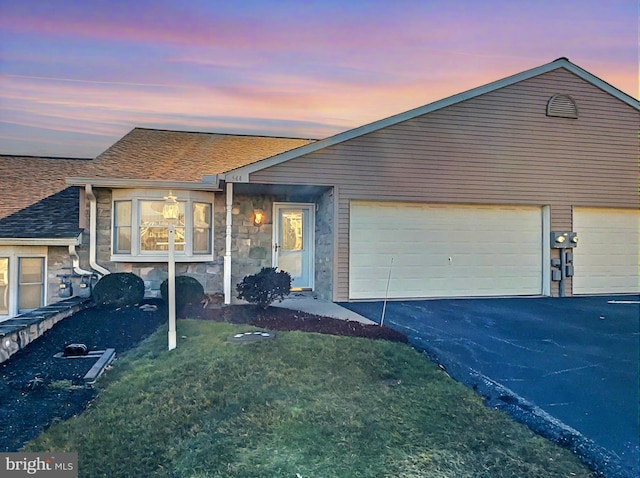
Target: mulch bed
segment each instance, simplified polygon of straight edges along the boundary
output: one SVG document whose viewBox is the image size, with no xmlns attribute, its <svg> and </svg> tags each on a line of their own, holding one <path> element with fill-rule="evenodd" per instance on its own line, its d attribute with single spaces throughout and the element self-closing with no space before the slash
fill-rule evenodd
<svg viewBox="0 0 640 478">
<path fill-rule="evenodd" d="M 16 451 L 28 441 L 36 437 L 55 421 L 67 419 L 82 412 L 97 395 L 96 388 L 84 385 L 83 378 L 96 361 L 92 359 L 66 359 L 54 358 L 54 354 L 63 350 L 66 345 L 73 343 L 86 344 L 89 350 L 102 350 L 113 347 L 119 355 L 136 346 L 167 320 L 166 309 L 161 301 L 146 301 L 159 307 L 153 311 L 146 311 L 133 307 L 115 310 L 91 308 L 80 312 L 60 322 L 40 338 L 0 365 L 0 416 L 4 417 L 0 431 L 0 452 Z M 199 306 L 186 308 L 177 316 L 205 320 L 212 320 L 251 325 L 271 330 L 312 332 L 346 336 L 354 336 L 403 342 L 407 342 L 406 336 L 389 328 L 323 317 L 292 310 L 272 307 L 265 310 L 251 306 L 233 306 L 218 308 L 203 308 Z"/>
<path fill-rule="evenodd" d="M 82 412 L 98 392 L 93 388 L 85 386 L 83 378 L 97 360 L 88 358 L 66 359 L 54 358 L 54 354 L 63 351 L 64 347 L 72 343 L 81 343 L 87 345 L 89 351 L 115 348 L 118 355 L 126 352 L 155 331 L 161 323 L 166 321 L 166 313 L 159 309 L 153 312 L 144 312 L 134 307 L 117 310 L 91 308 L 79 312 L 61 321 L 37 340 L 15 354 L 7 361 L 0 364 L 0 416 L 4 417 L 0 431 L 0 452 L 17 451 L 23 444 L 37 436 L 54 421 L 67 419 Z"/>
<path fill-rule="evenodd" d="M 363 324 L 359 322 L 343 320 L 320 316 L 294 310 L 275 307 L 270 307 L 266 310 L 255 306 L 246 305 L 215 308 L 189 307 L 182 311 L 181 316 L 206 320 L 223 321 L 239 324 L 248 324 L 269 330 L 288 331 L 300 331 L 354 337 L 363 337 L 373 339 L 381 339 L 398 342 L 407 343 L 407 337 L 403 334 L 387 327 Z"/>
</svg>

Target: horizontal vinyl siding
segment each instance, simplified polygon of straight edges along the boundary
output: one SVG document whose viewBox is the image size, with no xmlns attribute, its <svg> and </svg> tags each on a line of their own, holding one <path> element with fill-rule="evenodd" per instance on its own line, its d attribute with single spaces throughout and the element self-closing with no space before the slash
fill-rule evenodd
<svg viewBox="0 0 640 478">
<path fill-rule="evenodd" d="M 273 184 L 322 184 L 339 186 L 336 296 L 333 300 L 345 300 L 348 293 L 349 200 L 405 201 L 438 203 L 551 205 L 551 229 L 571 229 L 571 206 L 637 207 L 637 139 L 638 111 L 565 70 L 557 70 L 344 142 L 251 174 L 250 182 Z M 545 115 L 547 100 L 555 94 L 569 94 L 576 100 L 580 119 L 551 118 Z"/>
</svg>

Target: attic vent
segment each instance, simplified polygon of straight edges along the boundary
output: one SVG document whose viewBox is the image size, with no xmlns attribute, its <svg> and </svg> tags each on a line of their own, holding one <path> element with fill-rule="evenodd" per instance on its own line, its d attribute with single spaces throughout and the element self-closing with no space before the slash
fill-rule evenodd
<svg viewBox="0 0 640 478">
<path fill-rule="evenodd" d="M 547 108 L 546 112 L 547 116 L 578 119 L 578 111 L 576 103 L 571 96 L 562 94 L 558 95 L 555 95 L 550 98 L 547 104 Z"/>
</svg>

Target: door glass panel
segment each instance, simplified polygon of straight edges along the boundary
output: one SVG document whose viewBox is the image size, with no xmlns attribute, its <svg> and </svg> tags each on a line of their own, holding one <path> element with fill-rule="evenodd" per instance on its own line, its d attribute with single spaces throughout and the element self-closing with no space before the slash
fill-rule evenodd
<svg viewBox="0 0 640 478">
<path fill-rule="evenodd" d="M 285 251 L 301 251 L 303 248 L 303 215 L 302 211 L 287 211 L 282 213 L 281 232 L 282 230 L 282 249 Z"/>
<path fill-rule="evenodd" d="M 19 300 L 19 310 L 34 309 L 43 306 L 44 270 L 44 258 L 19 258 L 19 286 L 18 290 Z"/>
<path fill-rule="evenodd" d="M 8 315 L 9 311 L 8 297 L 9 291 L 9 287 L 8 283 L 9 277 L 8 262 L 8 258 L 0 258 L 0 315 Z"/>
<path fill-rule="evenodd" d="M 279 258 L 278 267 L 283 270 L 289 273 L 292 277 L 293 285 L 301 278 L 303 271 L 303 267 L 302 258 L 301 254 L 283 254 L 281 253 Z"/>
<path fill-rule="evenodd" d="M 304 205 L 300 207 L 289 206 L 283 207 L 277 207 L 277 217 L 275 242 L 277 246 L 273 264 L 280 269 L 290 273 L 292 281 L 292 289 L 311 288 L 313 283 L 312 277 L 313 273 L 312 260 L 312 243 L 313 225 L 310 221 L 313 205 Z"/>
</svg>

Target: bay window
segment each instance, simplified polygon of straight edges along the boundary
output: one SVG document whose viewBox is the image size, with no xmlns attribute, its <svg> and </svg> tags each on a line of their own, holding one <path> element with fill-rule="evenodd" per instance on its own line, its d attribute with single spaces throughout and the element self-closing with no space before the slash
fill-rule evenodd
<svg viewBox="0 0 640 478">
<path fill-rule="evenodd" d="M 112 260 L 143 261 L 166 260 L 168 248 L 168 226 L 162 212 L 167 191 L 135 190 L 113 190 L 112 238 Z M 203 260 L 211 260 L 213 232 L 213 194 L 204 192 L 180 191 L 178 198 L 179 216 L 175 226 L 175 243 L 176 259 Z"/>
</svg>

